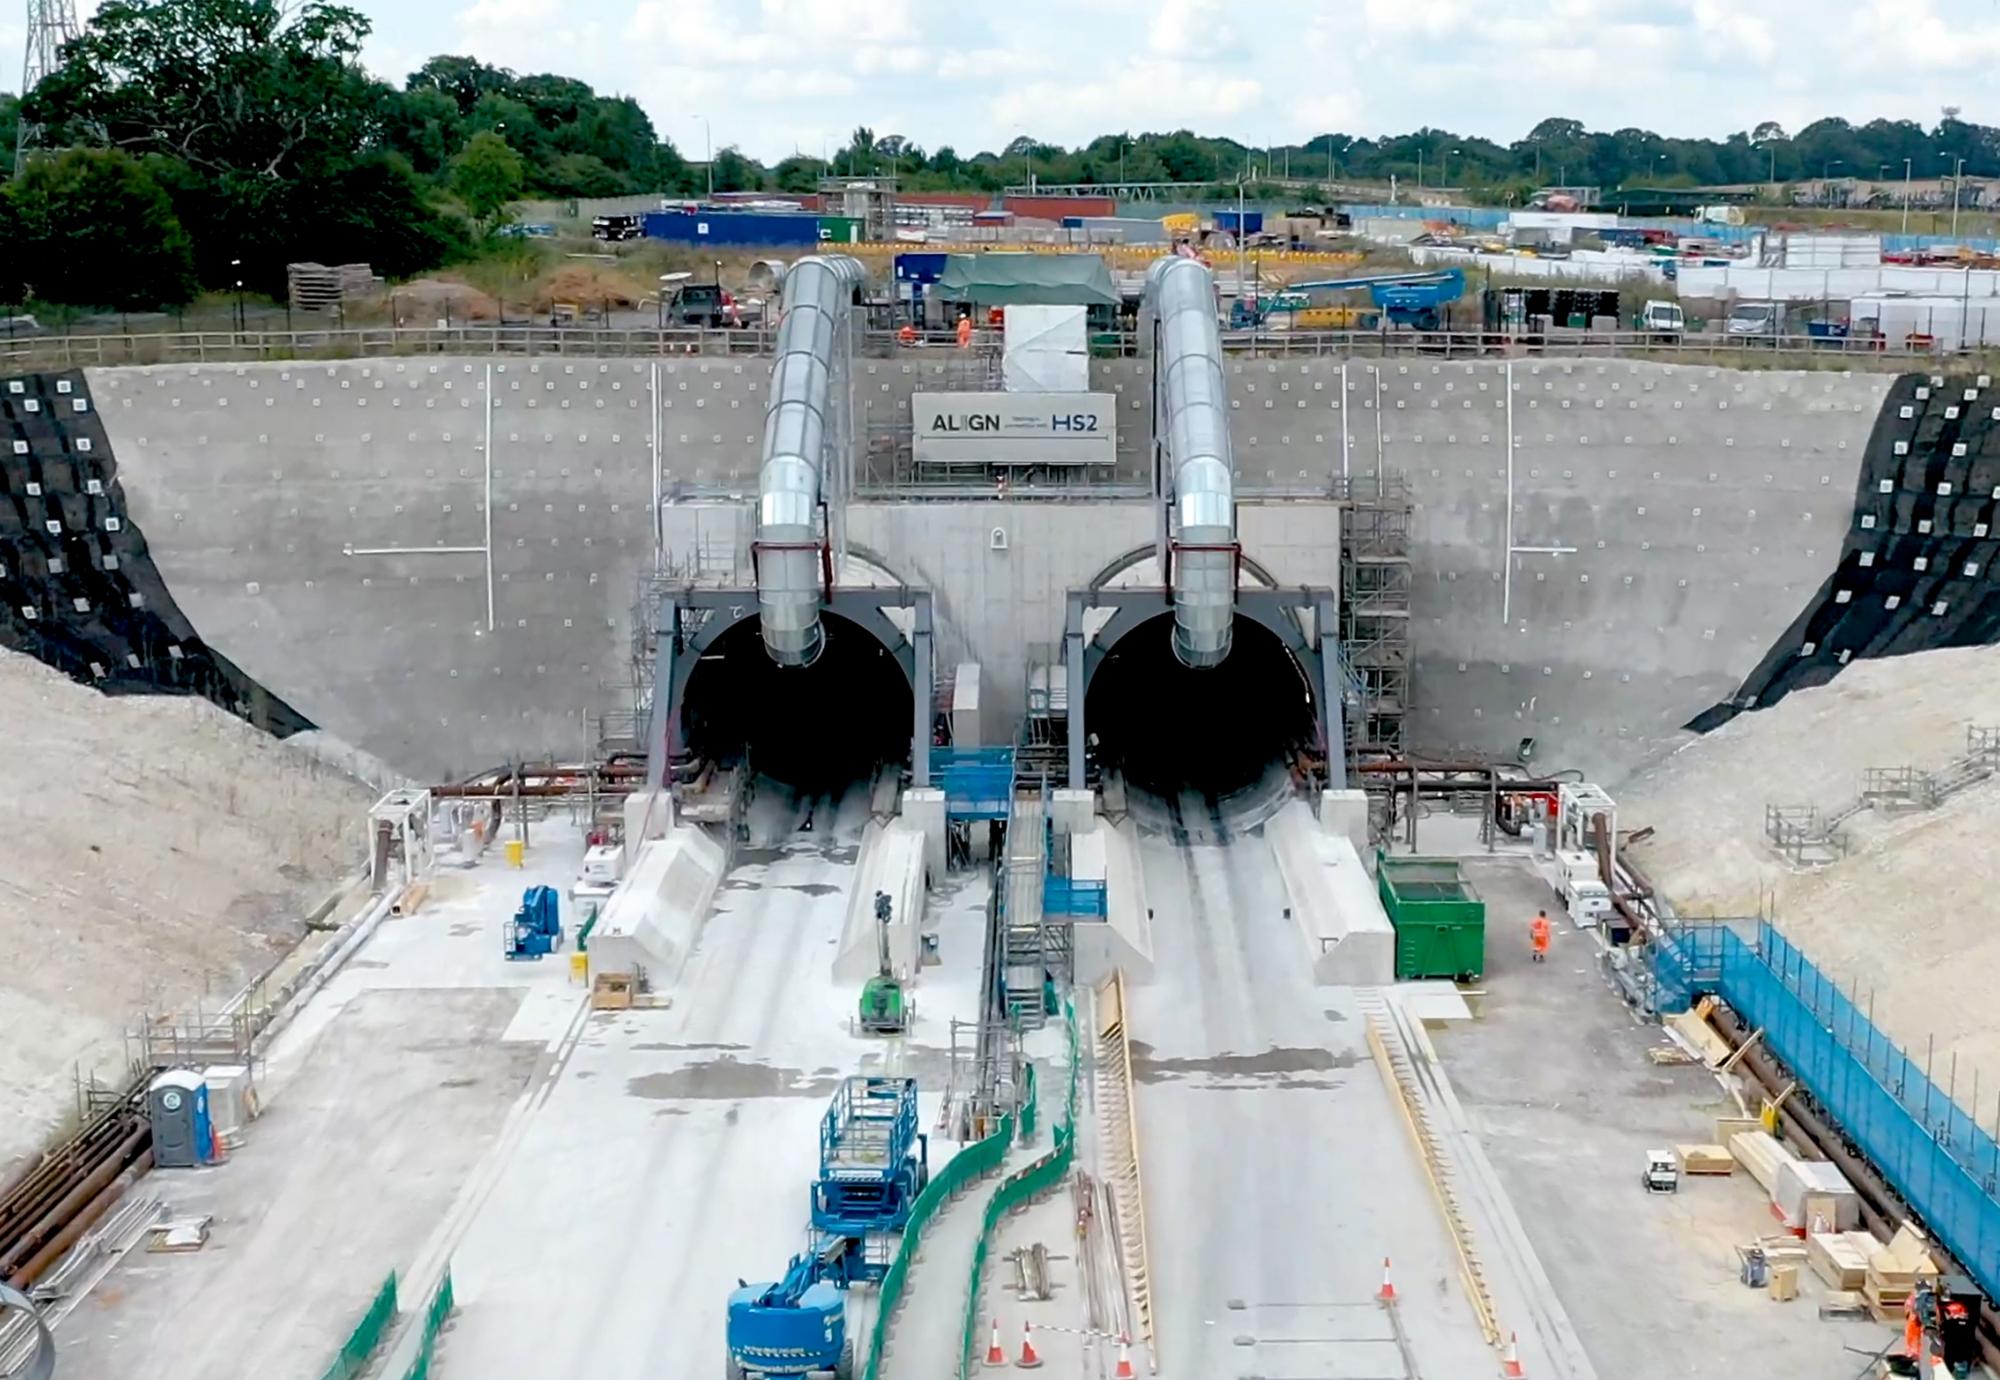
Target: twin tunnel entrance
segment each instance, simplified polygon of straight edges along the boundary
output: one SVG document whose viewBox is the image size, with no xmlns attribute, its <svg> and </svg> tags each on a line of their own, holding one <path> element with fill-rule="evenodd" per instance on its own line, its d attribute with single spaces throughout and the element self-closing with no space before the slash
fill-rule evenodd
<svg viewBox="0 0 2000 1380">
<path fill-rule="evenodd" d="M 1316 739 L 1316 697 L 1311 679 L 1293 651 L 1269 626 L 1238 613 L 1232 651 L 1220 666 L 1191 671 L 1174 656 L 1171 613 L 1165 611 L 1134 625 L 1095 660 L 1084 695 L 1088 748 L 1101 770 L 1121 776 L 1129 789 L 1173 802 L 1190 793 L 1211 799 L 1225 799 L 1269 781 Z M 728 763 L 748 760 L 755 770 L 802 792 L 833 795 L 888 764 L 908 762 L 914 715 L 911 681 L 903 665 L 874 631 L 829 611 L 823 615 L 827 634 L 824 653 L 808 668 L 782 668 L 773 663 L 763 647 L 754 614 L 730 626 L 699 654 L 680 697 L 680 733 L 685 749 L 698 758 Z"/>
</svg>

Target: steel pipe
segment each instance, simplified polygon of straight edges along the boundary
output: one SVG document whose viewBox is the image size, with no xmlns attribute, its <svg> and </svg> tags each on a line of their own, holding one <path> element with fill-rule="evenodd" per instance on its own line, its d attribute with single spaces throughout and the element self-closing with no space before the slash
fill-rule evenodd
<svg viewBox="0 0 2000 1380">
<path fill-rule="evenodd" d="M 830 255 L 804 258 L 786 273 L 783 284 L 783 316 L 776 342 L 762 448 L 755 560 L 761 636 L 768 654 L 781 666 L 805 666 L 816 660 L 824 644 L 818 511 L 824 489 L 830 435 L 845 419 L 832 416 L 835 374 L 851 321 L 853 297 L 866 280 L 866 269 L 852 256 Z"/>
<path fill-rule="evenodd" d="M 1233 498 L 1233 463 L 1214 282 L 1209 269 L 1197 260 L 1175 256 L 1157 260 L 1146 276 L 1144 301 L 1157 323 L 1156 372 L 1158 431 L 1174 473 L 1172 589 L 1174 609 L 1173 649 L 1179 661 L 1193 669 L 1217 666 L 1230 654 L 1239 556 Z"/>
</svg>

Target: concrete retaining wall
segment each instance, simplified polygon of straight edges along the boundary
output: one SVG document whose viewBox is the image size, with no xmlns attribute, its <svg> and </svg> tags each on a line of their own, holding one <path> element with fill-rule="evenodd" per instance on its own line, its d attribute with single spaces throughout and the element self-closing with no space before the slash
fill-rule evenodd
<svg viewBox="0 0 2000 1380">
<path fill-rule="evenodd" d="M 751 494 L 768 366 L 759 360 L 487 361 L 441 359 L 97 370 L 89 376 L 134 515 L 172 596 L 207 643 L 326 730 L 419 777 L 445 777 L 525 753 L 581 751 L 589 712 L 626 706 L 634 581 L 654 561 L 653 495 Z M 1530 738 L 1535 762 L 1614 779 L 1670 745 L 1688 719 L 1733 693 L 1832 570 L 1852 519 L 1856 476 L 1889 376 L 1756 372 L 1607 361 L 1476 363 L 1232 359 L 1228 367 L 1246 550 L 1290 581 L 1329 582 L 1337 565 L 1337 531 L 1323 502 L 1301 505 L 1279 495 L 1324 493 L 1342 475 L 1361 485 L 1384 468 L 1407 475 L 1415 501 L 1415 743 L 1511 755 Z M 860 503 L 849 516 L 849 537 L 937 594 L 941 661 L 985 665 L 984 733 L 1008 732 L 1021 710 L 1027 646 L 1058 639 L 1062 592 L 1153 535 L 1152 506 L 1129 503 Z M 857 365 L 859 413 L 883 423 L 907 412 L 908 393 L 961 363 L 922 356 Z M 1144 362 L 1097 361 L 1100 385 L 1123 390 L 1121 455 L 1143 474 Z M 702 541 L 743 545 L 740 515 Z"/>
</svg>

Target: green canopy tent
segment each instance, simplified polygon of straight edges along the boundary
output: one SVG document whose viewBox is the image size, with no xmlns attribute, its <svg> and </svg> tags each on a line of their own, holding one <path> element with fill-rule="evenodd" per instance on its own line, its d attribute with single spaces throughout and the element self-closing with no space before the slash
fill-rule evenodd
<svg viewBox="0 0 2000 1380">
<path fill-rule="evenodd" d="M 969 303 L 982 307 L 1017 305 L 1057 305 L 1118 308 L 1122 302 L 1103 259 L 1094 255 L 1011 253 L 950 255 L 934 294 L 943 301 Z"/>
</svg>

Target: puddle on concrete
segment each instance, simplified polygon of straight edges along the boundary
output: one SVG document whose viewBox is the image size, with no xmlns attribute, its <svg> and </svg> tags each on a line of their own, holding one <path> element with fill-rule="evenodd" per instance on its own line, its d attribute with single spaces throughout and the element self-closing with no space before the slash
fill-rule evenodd
<svg viewBox="0 0 2000 1380">
<path fill-rule="evenodd" d="M 1273 1048 L 1257 1054 L 1228 1054 L 1194 1058 L 1164 1059 L 1154 1057 L 1150 1046 L 1140 1041 L 1131 1042 L 1133 1075 L 1138 1082 L 1151 1084 L 1178 1080 L 1202 1074 L 1239 1084 L 1249 1082 L 1275 1087 L 1314 1088 L 1326 1086 L 1321 1080 L 1299 1079 L 1293 1075 L 1324 1073 L 1354 1067 L 1359 1057 L 1351 1053 L 1338 1054 L 1323 1048 Z M 1226 1088 L 1232 1083 L 1222 1082 L 1197 1085 L 1206 1088 Z"/>
<path fill-rule="evenodd" d="M 784 884 L 777 889 L 796 892 L 816 898 L 838 893 L 842 889 L 834 885 L 823 883 L 805 883 L 803 884 Z"/>
<path fill-rule="evenodd" d="M 456 1077 L 440 1081 L 438 1085 L 441 1089 L 463 1089 L 478 1086 L 479 1079 L 469 1077 Z"/>
<path fill-rule="evenodd" d="M 1323 1013 L 1325 1018 L 1330 1021 L 1338 1023 L 1343 1022 L 1349 1018 L 1340 1011 L 1333 1009 L 1326 1009 Z"/>
<path fill-rule="evenodd" d="M 629 1078 L 626 1089 L 631 1096 L 657 1100 L 737 1100 L 798 1097 L 824 1098 L 837 1086 L 837 1078 L 808 1075 L 803 1070 L 742 1061 L 726 1057 L 686 1068 Z"/>
<path fill-rule="evenodd" d="M 482 927 L 475 922 L 458 922 L 450 926 L 447 931 L 448 937 L 466 937 L 477 935 Z"/>
<path fill-rule="evenodd" d="M 703 1051 L 740 1052 L 748 1050 L 749 1046 L 737 1043 L 694 1042 L 680 1043 L 646 1042 L 634 1044 L 631 1048 L 638 1051 L 668 1052 Z"/>
<path fill-rule="evenodd" d="M 346 965 L 349 969 L 384 969 L 390 966 L 388 962 L 379 960 L 350 959 Z"/>
<path fill-rule="evenodd" d="M 654 1110 L 652 1115 L 656 1117 L 683 1117 L 689 1115 L 688 1109 L 678 1107 L 663 1107 Z"/>
</svg>

